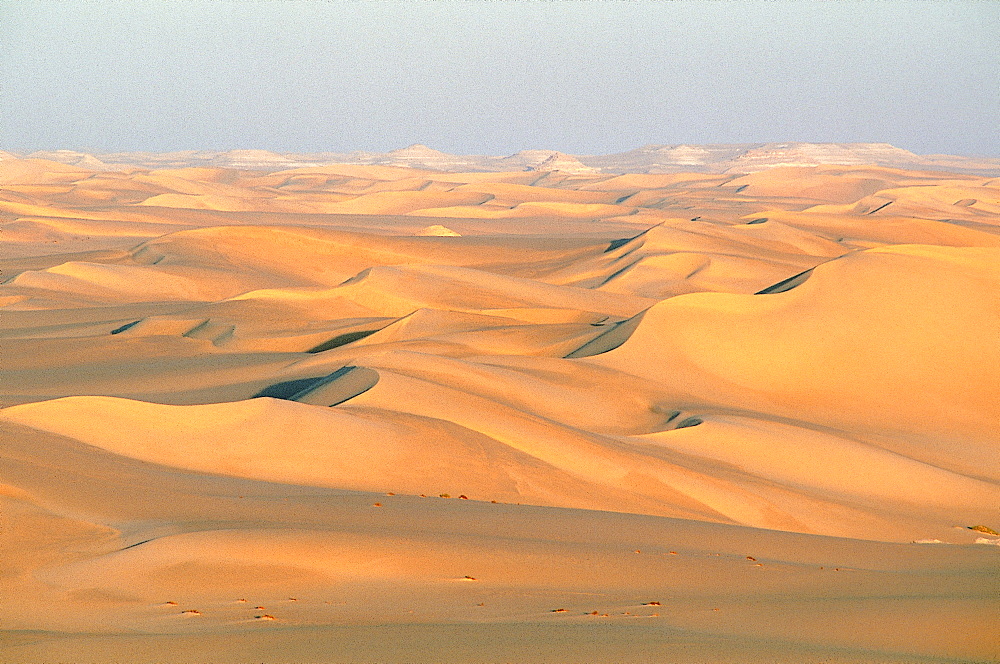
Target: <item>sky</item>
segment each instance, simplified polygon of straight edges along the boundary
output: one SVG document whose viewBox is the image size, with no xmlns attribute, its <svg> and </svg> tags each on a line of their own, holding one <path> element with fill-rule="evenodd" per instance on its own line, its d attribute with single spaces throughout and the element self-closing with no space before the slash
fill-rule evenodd
<svg viewBox="0 0 1000 664">
<path fill-rule="evenodd" d="M 28 153 L 35 150 L 70 149 L 96 152 L 253 149 L 293 152 L 386 151 L 419 142 L 450 153 L 503 155 L 530 148 L 581 154 L 609 154 L 651 144 L 806 142 L 887 142 L 915 152 L 1000 156 L 1000 2 L 967 0 L 789 1 L 526 1 L 118 0 L 0 0 L 0 150 Z"/>
</svg>

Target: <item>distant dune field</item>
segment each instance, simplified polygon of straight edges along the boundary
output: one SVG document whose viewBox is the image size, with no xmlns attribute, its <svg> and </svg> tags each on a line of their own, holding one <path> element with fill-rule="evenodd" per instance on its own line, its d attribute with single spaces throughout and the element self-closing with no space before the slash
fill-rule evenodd
<svg viewBox="0 0 1000 664">
<path fill-rule="evenodd" d="M 276 166 L 247 150 L 242 165 L 128 164 L 0 157 L 0 662 L 836 662 L 991 662 L 1000 655 L 1000 179 L 963 170 L 908 170 L 864 163 L 860 147 L 822 148 L 848 164 L 773 165 L 767 147 L 719 152 L 727 169 L 618 172 L 556 153 L 529 150 L 465 173 L 434 151 L 417 145 L 385 162 Z M 660 157 L 703 166 L 709 151 L 662 145 Z"/>
</svg>

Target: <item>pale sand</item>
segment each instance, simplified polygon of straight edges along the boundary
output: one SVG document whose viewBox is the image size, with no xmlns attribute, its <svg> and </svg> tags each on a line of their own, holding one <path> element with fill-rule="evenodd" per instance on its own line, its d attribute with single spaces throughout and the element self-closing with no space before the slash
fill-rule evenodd
<svg viewBox="0 0 1000 664">
<path fill-rule="evenodd" d="M 208 167 L 98 172 L 43 160 L 0 160 L 0 363 L 0 662 L 501 662 L 637 661 L 706 662 L 982 662 L 1000 659 L 1000 536 L 968 526 L 1000 529 L 1000 182 L 985 177 L 862 166 L 785 167 L 742 174 L 457 173 L 349 164 L 264 173 Z"/>
</svg>

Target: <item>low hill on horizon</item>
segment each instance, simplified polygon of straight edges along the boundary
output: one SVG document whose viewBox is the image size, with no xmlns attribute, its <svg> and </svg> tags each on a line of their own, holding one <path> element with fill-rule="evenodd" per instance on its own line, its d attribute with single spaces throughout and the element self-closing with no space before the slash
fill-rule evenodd
<svg viewBox="0 0 1000 664">
<path fill-rule="evenodd" d="M 620 153 L 601 155 L 574 155 L 546 149 L 525 149 L 508 156 L 462 155 L 450 154 L 419 144 L 383 153 L 360 151 L 345 153 L 282 153 L 257 149 L 218 151 L 133 152 L 93 153 L 62 149 L 19 155 L 0 151 L 0 159 L 22 157 L 45 159 L 95 170 L 120 170 L 126 167 L 154 168 L 211 167 L 269 171 L 339 163 L 396 166 L 452 172 L 474 171 L 491 172 L 556 170 L 574 173 L 650 174 L 688 172 L 727 173 L 751 173 L 775 167 L 830 165 L 870 165 L 915 170 L 946 170 L 964 174 L 1000 176 L 1000 158 L 981 156 L 942 155 L 919 155 L 886 143 L 836 143 L 772 142 L 768 143 L 648 145 Z"/>
</svg>

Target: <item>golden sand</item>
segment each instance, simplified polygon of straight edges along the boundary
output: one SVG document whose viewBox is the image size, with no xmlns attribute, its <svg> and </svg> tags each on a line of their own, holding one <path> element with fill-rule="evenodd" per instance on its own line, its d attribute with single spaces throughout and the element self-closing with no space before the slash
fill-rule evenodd
<svg viewBox="0 0 1000 664">
<path fill-rule="evenodd" d="M 38 159 L 3 159 L 0 170 L 0 662 L 277 662 L 440 661 L 901 662 L 996 661 L 1000 656 L 1000 463 L 1000 181 L 971 175 L 862 166 L 783 167 L 744 174 L 611 175 L 592 172 L 457 173 L 350 164 L 265 172 L 202 167 L 98 172 Z"/>
</svg>

